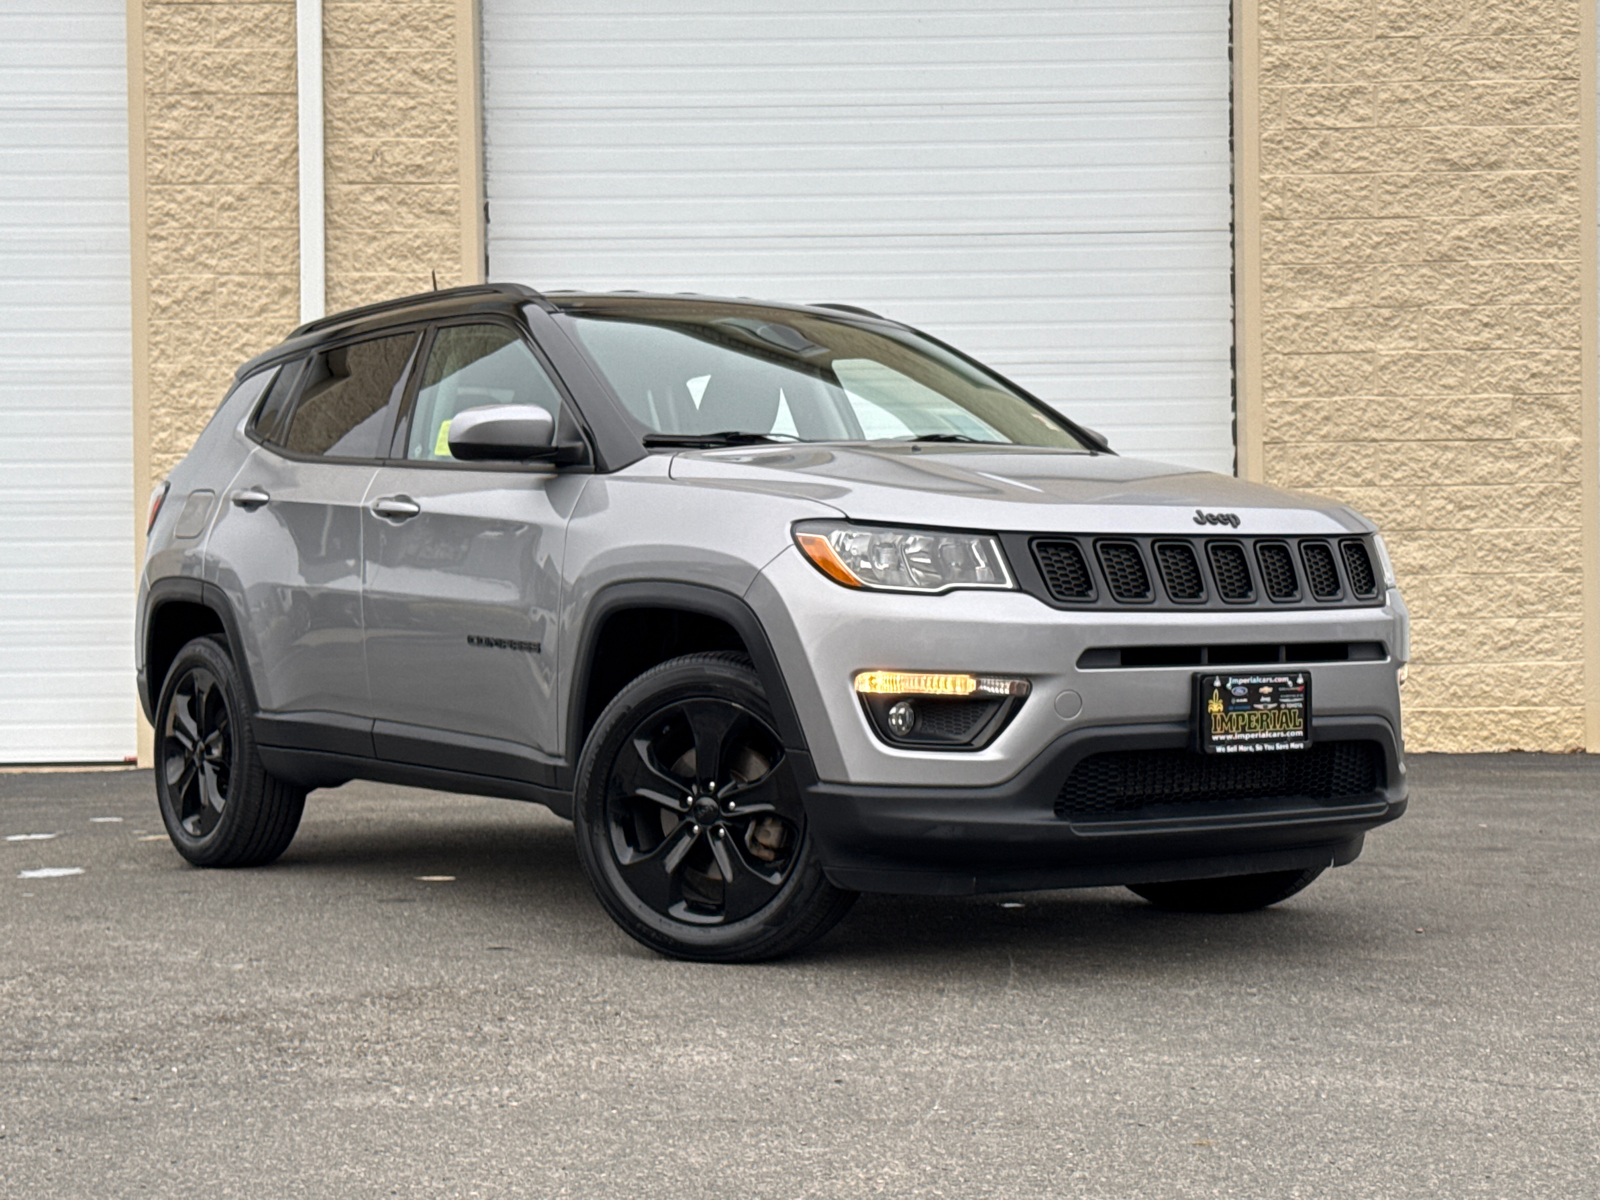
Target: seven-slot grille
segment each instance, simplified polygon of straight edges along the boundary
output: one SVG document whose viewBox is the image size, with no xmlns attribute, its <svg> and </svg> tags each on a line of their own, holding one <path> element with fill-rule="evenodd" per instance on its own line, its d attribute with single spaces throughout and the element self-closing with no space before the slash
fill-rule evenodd
<svg viewBox="0 0 1600 1200">
<path fill-rule="evenodd" d="M 1118 601 L 1124 603 L 1142 603 L 1154 599 L 1150 578 L 1137 544 L 1130 541 L 1103 540 L 1097 543 L 1097 549 L 1110 594 Z"/>
<path fill-rule="evenodd" d="M 1040 574 L 1029 590 L 1060 604 L 1074 606 L 1156 605 L 1221 607 L 1298 605 L 1304 607 L 1377 603 L 1383 594 L 1369 547 L 1361 538 L 1229 537 L 1104 537 L 1055 535 L 1026 539 L 1024 535 L 1002 535 L 1019 553 L 1025 544 Z"/>
<path fill-rule="evenodd" d="M 1255 595 L 1247 559 L 1241 544 L 1234 541 L 1212 541 L 1207 548 L 1218 592 L 1223 600 L 1230 603 L 1247 603 L 1254 599 Z"/>
<path fill-rule="evenodd" d="M 1358 540 L 1346 539 L 1340 543 L 1347 574 L 1353 594 L 1364 599 L 1376 596 L 1378 591 L 1376 579 L 1366 547 Z"/>
<path fill-rule="evenodd" d="M 1281 542 L 1257 542 L 1256 553 L 1265 592 L 1270 599 L 1276 602 L 1291 602 L 1299 599 L 1300 593 L 1299 583 L 1294 569 L 1293 558 L 1288 546 Z"/>
<path fill-rule="evenodd" d="M 1089 567 L 1079 546 L 1074 541 L 1038 539 L 1032 545 L 1034 557 L 1049 592 L 1058 599 L 1072 601 L 1093 600 L 1095 589 Z"/>
<path fill-rule="evenodd" d="M 1180 603 L 1196 603 L 1204 600 L 1206 593 L 1204 579 L 1192 546 L 1188 542 L 1174 541 L 1164 541 L 1153 544 L 1162 582 L 1170 599 Z"/>
<path fill-rule="evenodd" d="M 1319 541 L 1301 542 L 1301 556 L 1306 572 L 1312 597 L 1320 601 L 1330 601 L 1339 599 L 1343 593 L 1332 550 L 1327 543 Z"/>
</svg>

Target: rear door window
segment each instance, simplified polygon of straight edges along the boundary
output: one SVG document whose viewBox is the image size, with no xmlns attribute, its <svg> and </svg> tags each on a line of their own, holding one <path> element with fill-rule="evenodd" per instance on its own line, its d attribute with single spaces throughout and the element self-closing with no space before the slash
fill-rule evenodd
<svg viewBox="0 0 1600 1200">
<path fill-rule="evenodd" d="M 266 435 L 285 450 L 298 455 L 366 459 L 380 457 L 387 446 L 388 430 L 402 393 L 419 337 L 414 331 L 351 343 L 318 352 L 310 360 L 294 408 L 283 428 Z"/>
</svg>

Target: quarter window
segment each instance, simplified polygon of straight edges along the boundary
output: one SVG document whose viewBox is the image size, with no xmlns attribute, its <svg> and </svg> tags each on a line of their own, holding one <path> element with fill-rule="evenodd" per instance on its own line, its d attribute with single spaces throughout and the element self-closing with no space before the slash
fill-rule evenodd
<svg viewBox="0 0 1600 1200">
<path fill-rule="evenodd" d="M 288 451 L 299 454 L 346 458 L 377 458 L 389 425 L 389 411 L 398 402 L 417 340 L 415 332 L 358 342 L 323 351 L 312 357 L 300 395 L 279 442 Z"/>
<path fill-rule="evenodd" d="M 251 425 L 251 432 L 261 440 L 279 445 L 281 425 L 305 360 L 301 359 L 286 364 L 277 371 L 275 378 Z"/>
<path fill-rule="evenodd" d="M 406 448 L 407 459 L 434 461 L 453 459 L 448 447 L 449 426 L 455 415 L 472 408 L 503 404 L 536 405 L 545 408 L 559 422 L 561 415 L 561 396 L 541 364 L 518 334 L 504 325 L 487 323 L 441 327 L 436 334 L 417 397 Z"/>
</svg>

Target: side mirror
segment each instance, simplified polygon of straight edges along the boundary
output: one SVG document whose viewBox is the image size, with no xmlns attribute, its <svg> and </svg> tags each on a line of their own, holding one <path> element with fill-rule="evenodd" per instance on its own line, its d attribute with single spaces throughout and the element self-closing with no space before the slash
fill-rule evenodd
<svg viewBox="0 0 1600 1200">
<path fill-rule="evenodd" d="M 1113 453 L 1108 438 L 1103 434 L 1090 428 L 1081 425 L 1077 428 L 1088 438 L 1091 450 L 1101 453 Z"/>
<path fill-rule="evenodd" d="M 550 412 L 543 407 L 531 405 L 495 405 L 464 410 L 453 417 L 449 425 L 448 444 L 451 456 L 463 461 L 520 461 L 555 458 L 558 450 L 554 442 L 555 421 Z"/>
</svg>

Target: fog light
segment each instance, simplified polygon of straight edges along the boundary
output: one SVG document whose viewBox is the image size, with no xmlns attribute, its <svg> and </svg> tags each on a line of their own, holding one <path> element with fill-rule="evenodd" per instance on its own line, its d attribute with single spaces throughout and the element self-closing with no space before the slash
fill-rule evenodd
<svg viewBox="0 0 1600 1200">
<path fill-rule="evenodd" d="M 901 700 L 890 707 L 886 715 L 886 720 L 890 729 L 896 736 L 905 737 L 910 733 L 915 723 L 915 707 L 908 701 Z"/>
</svg>

